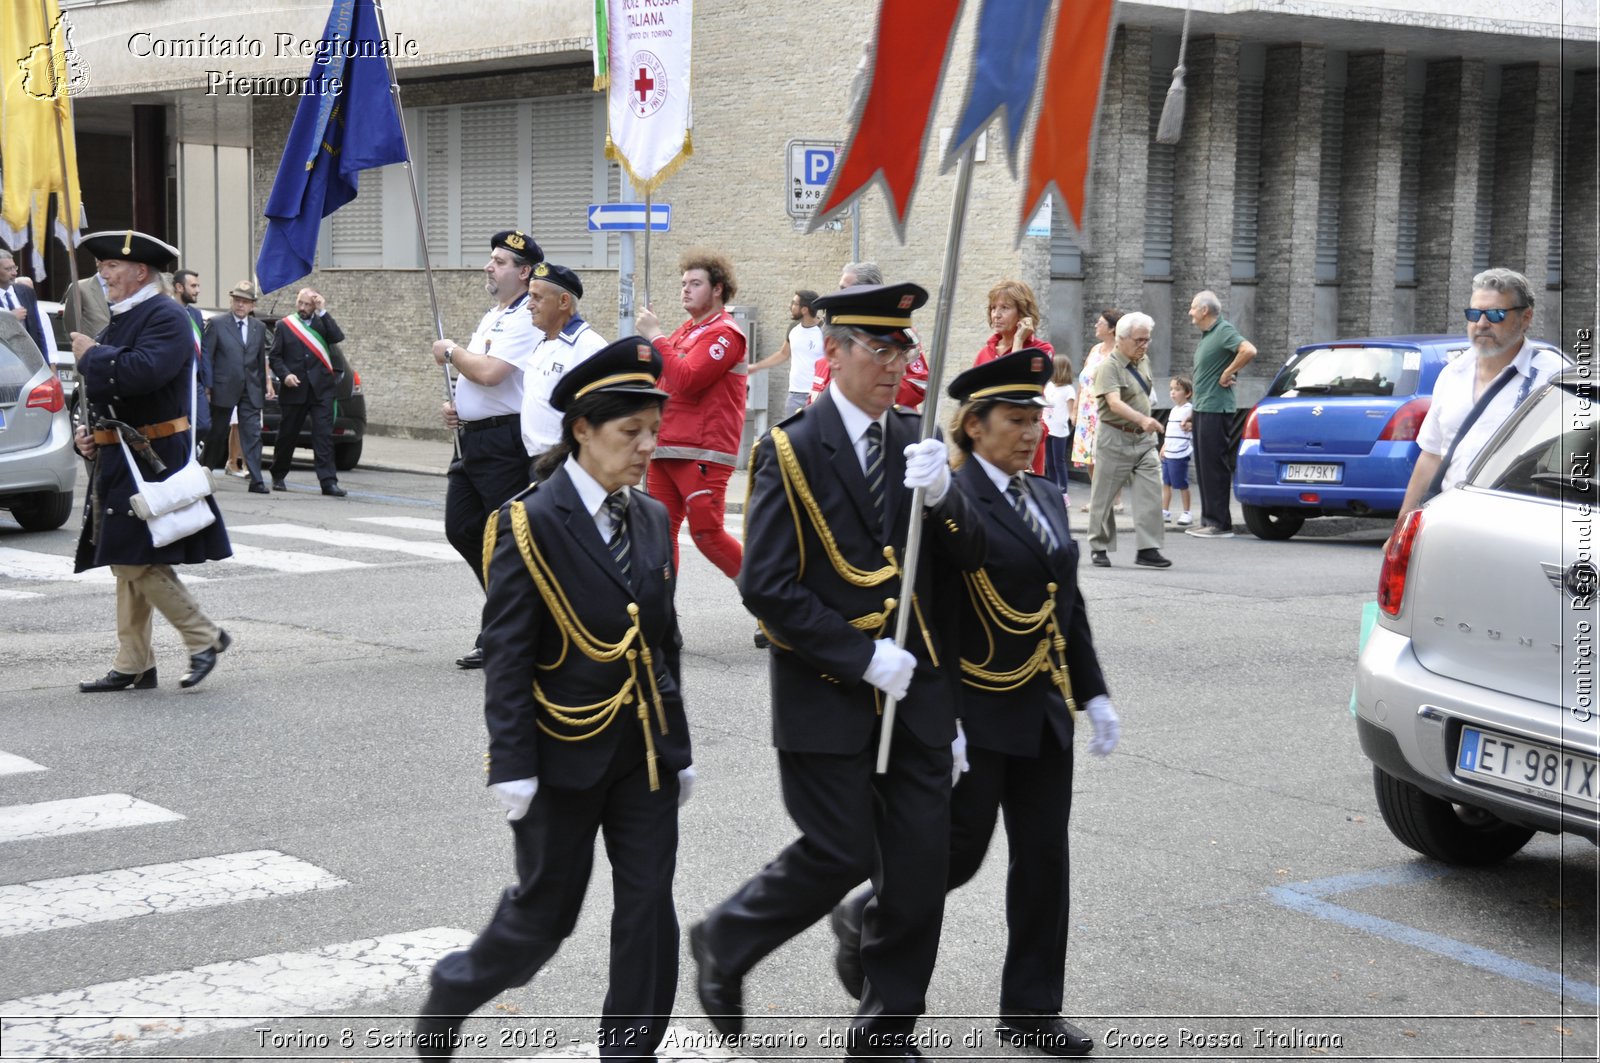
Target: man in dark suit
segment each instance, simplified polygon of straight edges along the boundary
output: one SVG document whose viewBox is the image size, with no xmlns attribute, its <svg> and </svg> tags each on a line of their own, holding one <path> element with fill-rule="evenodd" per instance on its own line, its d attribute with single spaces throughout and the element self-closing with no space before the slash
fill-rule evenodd
<svg viewBox="0 0 1600 1063">
<path fill-rule="evenodd" d="M 205 464 L 212 469 L 222 468 L 227 459 L 230 415 L 237 407 L 240 444 L 250 480 L 250 492 L 267 494 L 261 467 L 261 424 L 265 401 L 275 396 L 265 369 L 268 338 L 265 325 L 252 315 L 258 297 L 252 282 L 242 281 L 230 291 L 231 313 L 213 318 L 204 331 L 203 351 L 211 372 L 211 425 L 205 447 Z M 192 315 L 200 313 L 191 307 Z"/>
<path fill-rule="evenodd" d="M 0 309 L 13 314 L 24 326 L 44 357 L 49 360 L 55 348 L 54 341 L 46 336 L 40 316 L 37 310 L 37 297 L 29 286 L 17 284 L 18 268 L 11 252 L 0 249 Z"/>
<path fill-rule="evenodd" d="M 324 296 L 307 286 L 297 293 L 296 313 L 278 321 L 268 357 L 273 373 L 279 380 L 278 396 L 281 413 L 271 474 L 274 490 L 287 490 L 286 481 L 298 437 L 308 415 L 311 419 L 315 469 L 324 495 L 343 497 L 348 493 L 338 484 L 332 444 L 335 388 L 343 372 L 336 371 L 330 345 L 341 342 L 345 336 L 326 309 Z"/>
<path fill-rule="evenodd" d="M 200 296 L 201 286 L 198 274 L 194 270 L 181 269 L 172 274 L 173 296 L 183 308 L 191 323 L 194 356 L 197 362 L 198 384 L 201 390 L 201 398 L 197 405 L 195 429 L 202 452 L 202 463 L 206 460 L 204 452 L 211 424 L 210 398 L 212 389 L 212 373 L 210 361 L 204 357 L 203 347 L 204 317 L 197 305 Z"/>
<path fill-rule="evenodd" d="M 963 589 L 957 570 L 975 570 L 984 562 L 985 536 L 952 482 L 944 442 L 919 439 L 919 418 L 891 406 L 916 344 L 910 313 L 928 297 L 916 284 L 850 287 L 819 298 L 816 307 L 828 311 L 823 345 L 831 368 L 828 391 L 765 435 L 754 451 L 746 533 L 747 562 L 738 576 L 743 599 L 769 638 L 772 715 L 785 806 L 802 835 L 690 931 L 701 1001 L 717 1030 L 731 1036 L 742 1031 L 742 977 L 761 959 L 823 917 L 857 884 L 870 876 L 879 893 L 866 912 L 861 954 L 868 982 L 846 1049 L 852 1054 L 915 1055 L 911 1037 L 936 957 L 948 858 L 950 776 L 956 712 L 955 631 L 947 622 Z M 901 574 L 915 486 L 925 488 L 924 544 L 910 595 Z M 899 700 L 887 773 L 874 774 L 885 696 Z M 889 638 L 900 608 L 913 610 L 905 649 Z"/>
</svg>

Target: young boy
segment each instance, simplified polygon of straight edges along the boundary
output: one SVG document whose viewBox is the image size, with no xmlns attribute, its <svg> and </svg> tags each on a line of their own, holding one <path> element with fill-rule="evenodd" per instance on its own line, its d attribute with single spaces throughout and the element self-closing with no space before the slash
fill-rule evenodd
<svg viewBox="0 0 1600 1063">
<path fill-rule="evenodd" d="M 1169 380 L 1169 393 L 1173 406 L 1168 418 L 1161 453 L 1163 489 L 1163 520 L 1171 520 L 1171 501 L 1174 487 L 1181 492 L 1182 511 L 1176 522 L 1177 527 L 1192 526 L 1191 499 L 1188 468 L 1192 451 L 1192 408 L 1193 384 L 1189 377 L 1179 375 Z"/>
</svg>

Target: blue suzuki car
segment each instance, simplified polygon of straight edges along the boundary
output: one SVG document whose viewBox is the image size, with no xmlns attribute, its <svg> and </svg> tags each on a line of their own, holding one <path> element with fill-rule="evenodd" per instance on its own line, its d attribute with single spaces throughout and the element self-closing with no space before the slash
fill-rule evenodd
<svg viewBox="0 0 1600 1063">
<path fill-rule="evenodd" d="M 1416 441 L 1439 371 L 1454 358 L 1473 356 L 1466 336 L 1402 336 L 1315 343 L 1300 347 L 1279 372 L 1265 396 L 1247 416 L 1239 447 L 1234 485 L 1249 530 L 1261 539 L 1284 540 L 1298 532 L 1307 518 L 1325 516 L 1393 517 L 1398 514 L 1419 449 Z"/>
</svg>

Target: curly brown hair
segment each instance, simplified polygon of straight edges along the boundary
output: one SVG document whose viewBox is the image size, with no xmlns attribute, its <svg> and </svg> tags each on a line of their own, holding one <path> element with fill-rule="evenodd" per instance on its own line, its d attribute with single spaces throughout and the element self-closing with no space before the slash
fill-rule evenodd
<svg viewBox="0 0 1600 1063">
<path fill-rule="evenodd" d="M 706 271 L 711 287 L 716 288 L 719 284 L 722 288 L 721 300 L 725 304 L 733 302 L 737 289 L 731 262 L 722 254 L 702 249 L 693 249 L 683 254 L 679 261 L 680 274 L 695 269 L 700 269 Z"/>
<path fill-rule="evenodd" d="M 988 312 L 998 298 L 1004 298 L 1018 308 L 1019 318 L 1031 318 L 1037 329 L 1042 325 L 1039 307 L 1035 296 L 1030 286 L 1019 280 L 1003 280 L 989 290 L 985 308 L 985 321 L 988 322 Z"/>
</svg>

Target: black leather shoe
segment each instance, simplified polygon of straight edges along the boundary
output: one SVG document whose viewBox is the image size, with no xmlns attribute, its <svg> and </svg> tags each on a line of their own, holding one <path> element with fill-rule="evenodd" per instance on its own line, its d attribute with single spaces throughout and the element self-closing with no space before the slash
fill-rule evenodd
<svg viewBox="0 0 1600 1063">
<path fill-rule="evenodd" d="M 1001 1041 L 1036 1048 L 1047 1054 L 1057 1056 L 1079 1056 L 1089 1054 L 1095 1043 L 1085 1032 L 1053 1013 L 1012 1013 L 1002 1014 L 996 1031 Z"/>
<path fill-rule="evenodd" d="M 704 923 L 700 922 L 691 926 L 689 933 L 691 953 L 697 967 L 696 988 L 703 1009 L 715 1029 L 725 1037 L 736 1037 L 741 1034 L 743 1025 L 742 980 L 721 970 L 709 952 L 705 939 Z"/>
<path fill-rule="evenodd" d="M 321 493 L 326 496 L 339 497 L 346 497 L 348 493 L 345 489 L 341 487 L 335 482 L 322 484 Z"/>
<path fill-rule="evenodd" d="M 864 990 L 864 972 L 861 965 L 860 954 L 861 935 L 860 912 L 855 908 L 852 899 L 848 898 L 833 909 L 830 919 L 830 924 L 837 941 L 834 960 L 835 970 L 841 984 L 853 999 L 860 1000 Z"/>
<path fill-rule="evenodd" d="M 255 481 L 250 484 L 248 488 L 249 493 L 268 494 L 270 493 L 266 485 L 259 481 Z"/>
<path fill-rule="evenodd" d="M 96 680 L 83 681 L 79 683 L 80 692 L 104 692 L 119 691 L 132 688 L 138 690 L 157 688 L 157 669 L 153 667 L 140 673 L 133 674 L 110 670 L 106 676 Z"/>
<path fill-rule="evenodd" d="M 215 667 L 218 655 L 226 650 L 231 644 L 231 638 L 226 632 L 219 629 L 219 637 L 216 645 L 191 656 L 189 670 L 180 680 L 180 687 L 188 688 L 198 685 Z"/>
<path fill-rule="evenodd" d="M 1112 567 L 1108 555 L 1106 551 L 1095 550 L 1091 552 L 1092 564 L 1097 567 Z"/>
<path fill-rule="evenodd" d="M 288 488 L 285 480 L 279 479 L 273 479 L 272 484 L 272 490 L 279 492 L 286 492 Z"/>
<path fill-rule="evenodd" d="M 460 1030 L 466 1018 L 464 1002 L 452 999 L 453 993 L 434 987 L 419 1009 L 417 1019 L 413 1028 L 414 1044 L 418 1057 L 422 1059 L 451 1059 L 460 1042 Z"/>
<path fill-rule="evenodd" d="M 770 640 L 764 631 L 758 627 L 755 632 L 753 638 L 754 646 L 759 649 L 764 649 L 769 648 L 771 644 Z"/>
<path fill-rule="evenodd" d="M 1148 567 L 1165 568 L 1171 567 L 1172 562 L 1166 558 L 1155 547 L 1138 550 L 1134 564 Z"/>
<path fill-rule="evenodd" d="M 475 647 L 472 651 L 456 659 L 455 663 L 459 668 L 468 670 L 484 668 L 484 662 L 482 647 Z"/>
</svg>

